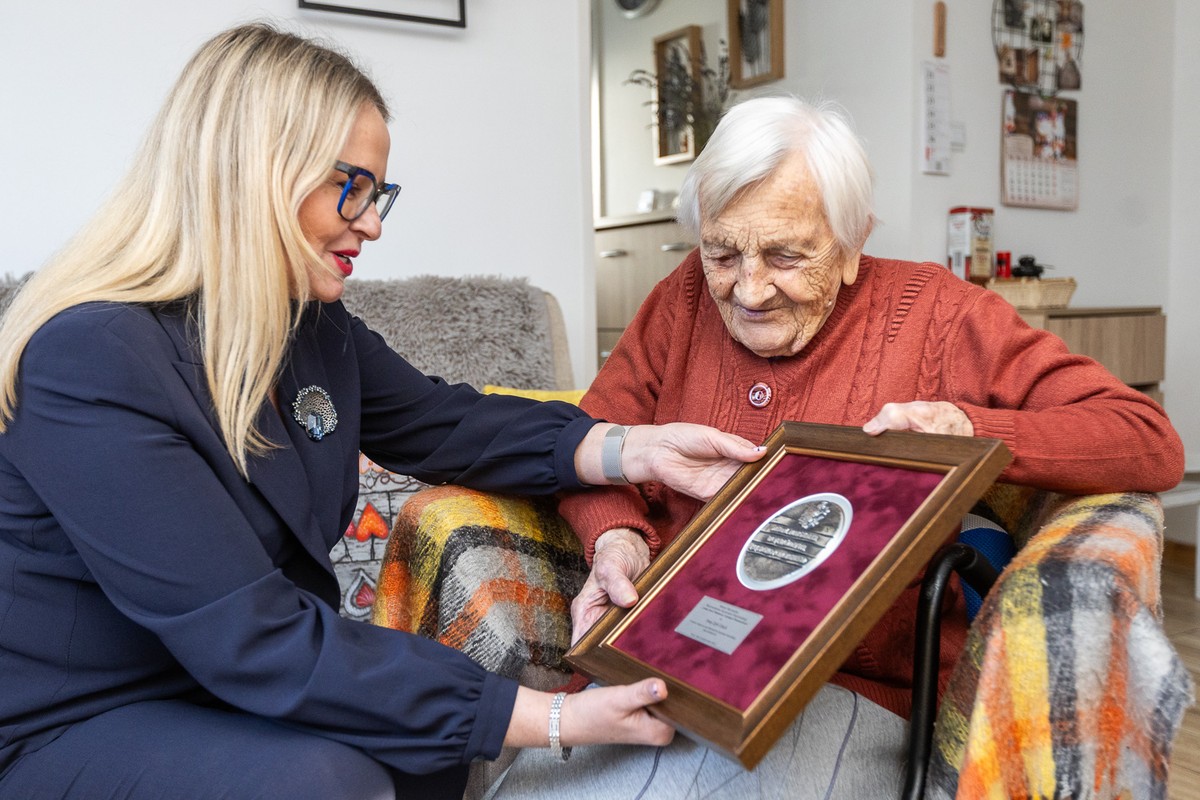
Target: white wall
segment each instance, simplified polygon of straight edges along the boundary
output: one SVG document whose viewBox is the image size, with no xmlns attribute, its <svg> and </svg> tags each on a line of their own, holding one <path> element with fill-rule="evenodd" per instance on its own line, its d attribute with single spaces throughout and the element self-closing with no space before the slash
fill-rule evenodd
<svg viewBox="0 0 1200 800">
<path fill-rule="evenodd" d="M 1171 183 L 1168 291 L 1165 303 L 1168 315 L 1167 379 L 1165 389 L 1167 409 L 1187 448 L 1188 471 L 1200 471 L 1200 268 L 1197 263 L 1200 256 L 1200 145 L 1200 53 L 1195 45 L 1200 39 L 1200 4 L 1186 0 L 1177 0 L 1175 11 L 1174 51 L 1172 104 L 1168 127 L 1172 132 L 1171 151 Z"/>
<path fill-rule="evenodd" d="M 102 3 L 2 0 L 0 14 L 0 151 L 6 154 L 9 188 L 0 195 L 0 236 L 7 254 L 0 272 L 18 275 L 40 266 L 93 211 L 125 171 L 146 126 L 185 61 L 202 41 L 231 24 L 267 16 L 332 38 L 352 51 L 378 82 L 394 109 L 389 177 L 404 187 L 380 240 L 367 246 L 355 266 L 358 277 L 375 278 L 431 273 L 455 275 L 492 274 L 523 276 L 560 298 L 570 329 L 573 359 L 581 386 L 590 380 L 595 322 L 591 243 L 590 161 L 587 148 L 590 27 L 586 3 L 542 0 L 469 0 L 467 29 L 461 30 L 299 10 L 295 0 L 206 0 L 184 3 L 155 0 L 112 0 Z"/>
<path fill-rule="evenodd" d="M 919 97 L 915 91 L 921 62 L 933 59 L 933 0 L 785 0 L 786 78 L 741 95 L 781 92 L 834 98 L 846 107 L 864 139 L 877 176 L 876 209 L 881 221 L 866 247 L 871 254 L 923 260 L 945 261 L 947 211 L 958 204 L 994 207 L 997 247 L 1056 266 L 1051 276 L 1073 276 L 1079 284 L 1072 305 L 1161 305 L 1169 315 L 1166 405 L 1189 450 L 1189 469 L 1200 470 L 1200 271 L 1194 266 L 1200 250 L 1200 149 L 1196 145 L 1200 124 L 1200 5 L 1184 0 L 1132 4 L 1115 0 L 1086 0 L 1081 90 L 1063 94 L 1079 102 L 1080 204 L 1071 212 L 1005 207 L 1000 202 L 1000 122 L 1002 91 L 991 39 L 992 3 L 985 0 L 947 0 L 948 28 L 946 62 L 951 70 L 952 119 L 966 129 L 966 149 L 953 153 L 951 176 L 922 175 L 917 164 Z M 637 21 L 646 39 L 681 25 L 680 10 L 693 8 L 689 0 L 663 0 L 657 11 Z M 709 17 L 707 1 L 694 11 L 702 21 Z M 658 168 L 668 189 L 673 179 L 668 168 Z"/>
<path fill-rule="evenodd" d="M 1 272 L 19 274 L 37 266 L 87 217 L 122 174 L 147 122 L 185 59 L 203 39 L 229 24 L 265 15 L 303 23 L 348 45 L 376 77 L 396 109 L 390 176 L 405 186 L 383 239 L 366 249 L 356 267 L 364 278 L 426 273 L 523 275 L 559 296 L 567 318 L 579 384 L 591 379 L 595 315 L 590 226 L 589 17 L 588 0 L 468 0 L 469 28 L 455 31 L 298 10 L 292 0 L 205 0 L 199 3 L 121 0 L 98 3 L 0 0 L 0 150 L 8 155 L 10 186 L 0 197 L 0 234 L 9 249 Z M 1200 271 L 1194 266 L 1200 249 L 1200 157 L 1196 143 L 1200 122 L 1200 5 L 1182 0 L 1141 3 L 1086 1 L 1080 108 L 1081 201 L 1078 212 L 1013 209 L 999 204 L 998 126 L 1000 91 L 990 37 L 990 1 L 947 0 L 953 117 L 966 127 L 967 149 L 955 154 L 951 177 L 923 176 L 916 168 L 917 70 L 931 55 L 933 0 L 786 0 L 786 79 L 761 89 L 832 97 L 844 103 L 865 139 L 878 176 L 877 209 L 883 221 L 867 246 L 875 254 L 939 260 L 944 256 L 946 210 L 960 204 L 994 206 L 999 248 L 1034 255 L 1080 281 L 1074 305 L 1162 304 L 1169 314 L 1167 406 L 1188 447 L 1190 469 L 1200 467 Z M 652 37 L 691 21 L 705 25 L 706 38 L 717 37 L 709 0 L 663 0 L 655 12 L 636 22 L 646 28 L 647 67 Z M 627 136 L 649 148 L 649 132 L 639 123 Z"/>
<path fill-rule="evenodd" d="M 788 92 L 810 99 L 831 99 L 845 107 L 864 143 L 876 176 L 875 210 L 880 221 L 867 245 L 868 253 L 895 258 L 917 257 L 908 243 L 916 210 L 912 207 L 913 129 L 916 75 L 913 53 L 913 6 L 906 2 L 829 1 L 816 3 L 787 1 L 785 12 L 785 79 L 755 89 L 756 94 Z"/>
<path fill-rule="evenodd" d="M 1074 276 L 1079 283 L 1072 305 L 1162 305 L 1166 303 L 1170 193 L 1171 50 L 1160 43 L 1172 41 L 1171 4 L 1156 2 L 1132 5 L 1101 0 L 1085 2 L 1082 91 L 1062 93 L 1078 101 L 1080 209 L 1072 212 L 1003 207 L 999 202 L 999 135 L 1001 92 L 990 36 L 991 3 L 950 0 L 947 62 L 951 65 L 953 118 L 967 124 L 967 149 L 955 155 L 952 177 L 918 175 L 912 205 L 928 212 L 913 215 L 912 255 L 945 256 L 945 211 L 954 204 L 994 206 L 997 248 L 1034 256 L 1057 269 L 1050 276 Z M 932 34 L 932 4 L 915 0 L 913 13 L 920 26 L 915 49 L 918 59 L 928 58 Z M 1136 57 L 1122 56 L 1132 44 Z"/>
<path fill-rule="evenodd" d="M 966 148 L 954 154 L 951 176 L 923 175 L 917 167 L 917 79 L 921 61 L 932 60 L 932 2 L 790 1 L 786 2 L 786 79 L 738 94 L 740 100 L 755 94 L 784 92 L 836 99 L 848 109 L 865 141 L 877 175 L 877 208 L 881 223 L 867 249 L 874 254 L 941 261 L 945 259 L 947 210 L 959 204 L 994 207 L 998 248 L 1034 256 L 1079 281 L 1075 304 L 1161 304 L 1166 298 L 1171 165 L 1169 120 L 1172 106 L 1172 49 L 1155 46 L 1139 47 L 1136 60 L 1119 56 L 1133 42 L 1170 42 L 1174 21 L 1170 2 L 1132 6 L 1099 0 L 1086 3 L 1082 91 L 1063 94 L 1079 101 L 1080 209 L 1072 213 L 1001 206 L 999 161 L 1001 86 L 991 40 L 992 3 L 975 0 L 949 0 L 947 58 L 952 78 L 952 118 L 966 127 Z M 647 92 L 618 84 L 635 67 L 649 68 L 651 38 L 692 21 L 703 25 L 709 41 L 722 37 L 724 22 L 713 24 L 713 1 L 664 0 L 655 12 L 637 20 L 625 20 L 604 0 L 607 125 L 605 132 L 610 213 L 631 213 L 638 188 L 678 186 L 684 167 L 652 167 L 649 142 L 640 135 L 651 112 L 640 105 Z M 1131 267 L 1148 263 L 1158 265 L 1131 280 Z M 621 31 L 621 47 L 609 47 L 614 30 Z M 628 149 L 643 156 L 636 165 Z"/>
</svg>

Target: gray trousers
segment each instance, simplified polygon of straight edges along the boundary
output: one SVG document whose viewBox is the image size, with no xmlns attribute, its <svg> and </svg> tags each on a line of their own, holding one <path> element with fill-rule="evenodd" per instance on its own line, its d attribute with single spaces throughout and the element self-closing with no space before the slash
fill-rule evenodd
<svg viewBox="0 0 1200 800">
<path fill-rule="evenodd" d="M 779 798 L 794 800 L 859 800 L 898 797 L 902 787 L 908 722 L 863 697 L 837 686 L 826 684 L 753 771 L 747 771 L 738 764 L 679 734 L 667 748 L 628 746 L 594 746 L 575 749 L 568 762 L 553 760 L 545 749 L 522 750 L 507 773 L 491 787 L 488 800 L 584 800 L 590 798 L 633 800 Z"/>
</svg>

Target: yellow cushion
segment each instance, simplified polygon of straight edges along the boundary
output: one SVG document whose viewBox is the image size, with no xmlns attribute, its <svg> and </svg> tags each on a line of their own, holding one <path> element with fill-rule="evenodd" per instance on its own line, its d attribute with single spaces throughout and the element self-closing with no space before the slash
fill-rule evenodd
<svg viewBox="0 0 1200 800">
<path fill-rule="evenodd" d="M 483 394 L 500 394 L 520 396 L 540 401 L 556 400 L 578 405 L 587 390 L 546 390 L 524 389 L 500 386 L 488 384 L 483 387 Z"/>
</svg>

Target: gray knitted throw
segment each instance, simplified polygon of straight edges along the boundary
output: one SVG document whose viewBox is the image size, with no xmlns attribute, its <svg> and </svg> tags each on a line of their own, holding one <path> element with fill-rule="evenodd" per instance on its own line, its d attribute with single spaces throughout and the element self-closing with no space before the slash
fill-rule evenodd
<svg viewBox="0 0 1200 800">
<path fill-rule="evenodd" d="M 544 292 L 524 280 L 492 276 L 462 277 L 419 276 L 392 280 L 350 280 L 345 284 L 344 304 L 418 369 L 455 383 L 464 382 L 481 389 L 487 383 L 531 389 L 556 389 L 549 319 Z"/>
</svg>

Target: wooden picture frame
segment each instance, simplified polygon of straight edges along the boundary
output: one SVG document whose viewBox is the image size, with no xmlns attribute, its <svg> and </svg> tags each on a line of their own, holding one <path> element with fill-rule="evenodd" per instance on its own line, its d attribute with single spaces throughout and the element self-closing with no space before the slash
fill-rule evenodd
<svg viewBox="0 0 1200 800">
<path fill-rule="evenodd" d="M 694 738 L 752 769 L 935 553 L 953 535 L 961 519 L 1011 460 L 1007 448 L 999 440 L 890 431 L 874 438 L 853 427 L 784 422 L 767 440 L 765 457 L 740 469 L 636 581 L 640 599 L 633 609 L 612 608 L 567 652 L 567 663 L 601 683 L 619 685 L 655 675 L 668 683 L 668 698 L 651 710 Z"/>
<path fill-rule="evenodd" d="M 735 89 L 745 89 L 784 77 L 784 0 L 727 0 L 727 13 L 729 37 L 730 86 Z"/>
<path fill-rule="evenodd" d="M 654 164 L 659 165 L 683 163 L 693 160 L 696 155 L 695 141 L 690 116 L 696 102 L 700 77 L 697 63 L 702 49 L 701 27 L 690 25 L 659 36 L 653 40 L 655 85 L 653 134 L 655 151 Z"/>
<path fill-rule="evenodd" d="M 354 0 L 350 2 L 338 2 L 334 0 L 325 0 L 321 2 L 310 2 L 306 0 L 298 0 L 299 8 L 342 13 L 386 19 L 461 28 L 466 28 L 466 0 Z"/>
</svg>

